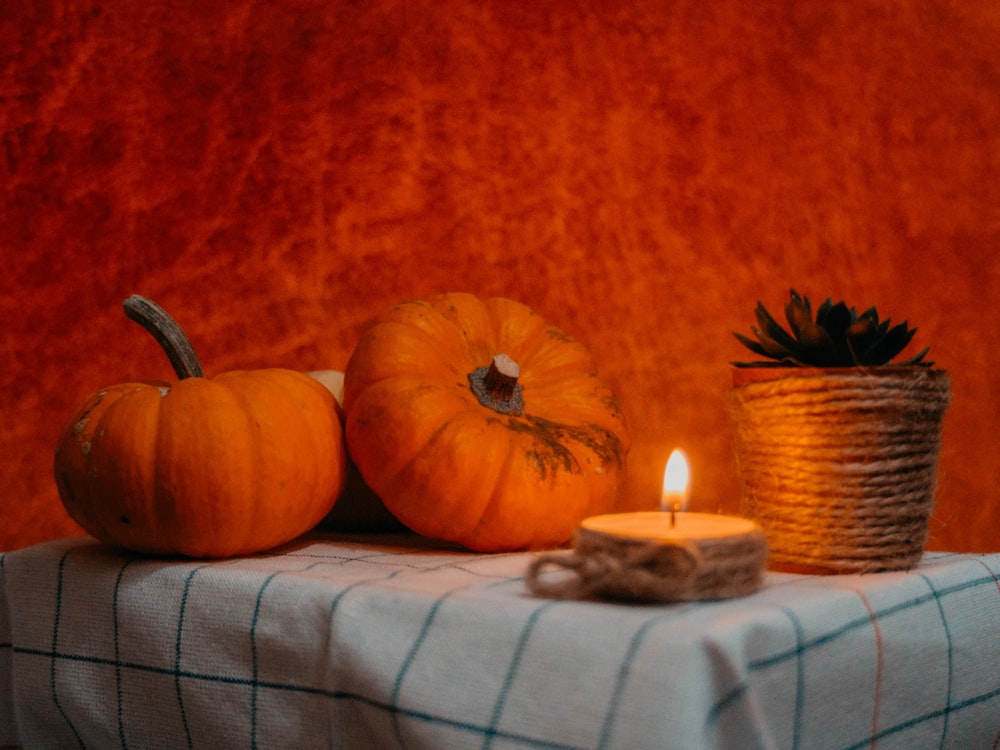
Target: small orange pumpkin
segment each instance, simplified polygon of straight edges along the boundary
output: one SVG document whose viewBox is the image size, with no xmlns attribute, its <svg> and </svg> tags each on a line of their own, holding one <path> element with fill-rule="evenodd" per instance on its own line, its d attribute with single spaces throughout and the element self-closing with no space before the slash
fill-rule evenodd
<svg viewBox="0 0 1000 750">
<path fill-rule="evenodd" d="M 587 348 L 519 302 L 501 298 L 480 299 L 470 294 L 453 293 L 395 306 L 371 321 L 350 359 L 345 373 L 344 402 L 348 448 L 364 479 L 399 520 L 421 535 L 454 542 L 479 552 L 550 547 L 567 541 L 582 518 L 611 510 L 622 486 L 629 443 L 624 417 L 609 386 L 599 376 Z"/>
<path fill-rule="evenodd" d="M 107 388 L 87 398 L 60 438 L 55 454 L 55 477 L 61 500 L 72 518 L 90 533 L 105 542 L 143 553 L 220 557 L 254 553 L 287 542 L 315 526 L 332 507 L 344 483 L 346 460 L 341 411 L 330 391 L 306 374 L 284 369 L 232 371 L 207 380 L 182 331 L 170 317 L 151 301 L 135 296 L 125 301 L 126 313 L 149 330 L 164 347 L 180 379 L 174 382 L 131 382 Z"/>
</svg>

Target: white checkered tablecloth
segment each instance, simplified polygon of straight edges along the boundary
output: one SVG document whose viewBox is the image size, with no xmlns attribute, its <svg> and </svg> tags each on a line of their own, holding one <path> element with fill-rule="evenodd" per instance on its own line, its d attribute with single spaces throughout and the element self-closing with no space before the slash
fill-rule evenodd
<svg viewBox="0 0 1000 750">
<path fill-rule="evenodd" d="M 413 546 L 414 539 L 310 538 L 274 554 L 217 562 L 153 560 L 127 556 L 84 538 L 52 542 L 0 556 L 0 743 L 33 748 L 536 748 L 547 749 L 606 748 L 823 748 L 988 749 L 1000 745 L 1000 555 L 929 554 L 914 572 L 820 577 L 768 573 L 764 589 L 749 598 L 658 607 L 534 599 L 522 583 L 529 554 L 482 555 Z"/>
</svg>

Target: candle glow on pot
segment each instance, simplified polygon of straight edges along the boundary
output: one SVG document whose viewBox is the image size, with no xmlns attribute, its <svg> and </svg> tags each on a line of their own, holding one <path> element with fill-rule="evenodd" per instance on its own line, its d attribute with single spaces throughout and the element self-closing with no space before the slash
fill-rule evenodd
<svg viewBox="0 0 1000 750">
<path fill-rule="evenodd" d="M 675 513 L 686 509 L 690 494 L 690 471 L 688 461 L 684 452 L 676 448 L 671 454 L 667 462 L 664 474 L 660 506 L 661 512 L 671 512 L 671 526 L 675 523 Z"/>
</svg>

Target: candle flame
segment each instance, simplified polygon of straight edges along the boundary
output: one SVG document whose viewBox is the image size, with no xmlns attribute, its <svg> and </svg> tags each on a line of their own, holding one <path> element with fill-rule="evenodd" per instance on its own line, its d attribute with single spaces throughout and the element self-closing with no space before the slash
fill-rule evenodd
<svg viewBox="0 0 1000 750">
<path fill-rule="evenodd" d="M 676 449 L 671 454 L 666 465 L 663 481 L 663 490 L 661 498 L 661 511 L 680 511 L 686 508 L 690 491 L 690 472 L 687 458 L 683 451 Z"/>
</svg>

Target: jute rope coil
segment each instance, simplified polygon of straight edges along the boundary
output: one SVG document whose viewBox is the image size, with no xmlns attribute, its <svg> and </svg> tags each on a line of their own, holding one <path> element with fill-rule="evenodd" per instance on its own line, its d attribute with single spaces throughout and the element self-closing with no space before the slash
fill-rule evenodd
<svg viewBox="0 0 1000 750">
<path fill-rule="evenodd" d="M 573 550 L 548 553 L 536 557 L 529 566 L 525 582 L 534 595 L 559 599 L 583 599 L 600 598 L 642 602 L 664 602 L 727 598 L 751 594 L 759 588 L 767 552 L 763 533 L 758 529 L 753 532 L 720 540 L 689 540 L 677 543 L 623 539 L 606 533 L 580 528 L 576 531 Z M 569 574 L 553 578 L 548 574 L 553 567 Z"/>
<path fill-rule="evenodd" d="M 733 387 L 730 403 L 734 426 L 737 463 L 743 484 L 742 514 L 759 522 L 766 534 L 771 562 L 823 567 L 840 573 L 909 569 L 920 560 L 927 537 L 927 525 L 933 506 L 943 417 L 950 398 L 949 381 L 945 372 L 909 369 L 792 376 Z"/>
</svg>

